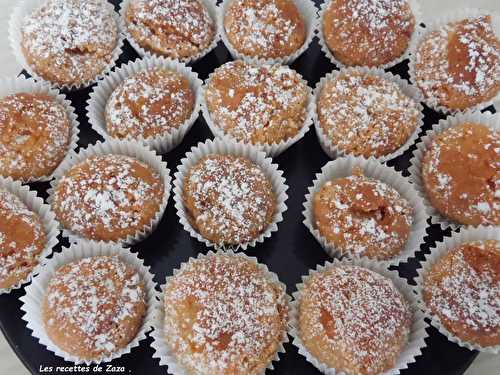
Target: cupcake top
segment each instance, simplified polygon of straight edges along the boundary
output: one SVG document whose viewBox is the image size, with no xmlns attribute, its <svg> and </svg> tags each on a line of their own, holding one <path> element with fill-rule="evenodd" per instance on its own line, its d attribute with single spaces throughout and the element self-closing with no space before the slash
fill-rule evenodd
<svg viewBox="0 0 500 375">
<path fill-rule="evenodd" d="M 288 317 L 288 303 L 284 288 L 256 263 L 250 259 L 245 257 L 219 253 L 192 260 L 181 268 L 175 275 L 168 279 L 165 288 L 165 315 L 164 336 L 177 362 L 187 373 L 206 374 L 262 374 L 277 353 L 286 334 Z"/>
<path fill-rule="evenodd" d="M 240 61 L 226 63 L 214 71 L 206 85 L 205 94 L 206 103 L 212 120 L 215 126 L 225 133 L 238 141 L 255 144 L 268 144 L 279 143 L 290 139 L 297 135 L 304 125 L 307 114 L 307 105 L 309 90 L 299 74 L 287 67 L 279 65 L 269 65 L 257 66 Z"/>
<path fill-rule="evenodd" d="M 246 243 L 254 240 L 268 228 L 272 221 L 276 208 L 276 200 L 272 184 L 260 166 L 248 159 L 231 155 L 211 154 L 200 159 L 191 167 L 185 177 L 183 184 L 183 201 L 191 226 L 206 239 L 217 245 L 237 245 Z"/>
<path fill-rule="evenodd" d="M 354 71 L 343 71 L 325 82 L 317 98 L 317 103 L 319 124 L 325 135 L 332 143 L 336 147 L 348 154 L 367 157 L 383 157 L 396 151 L 405 144 L 410 137 L 416 130 L 419 120 L 419 104 L 413 99 L 405 94 L 397 83 L 387 78 L 377 76 L 373 74 Z"/>
<path fill-rule="evenodd" d="M 483 16 L 475 18 L 468 18 L 455 22 L 451 22 L 425 35 L 418 46 L 415 55 L 415 82 L 429 103 L 435 106 L 443 106 L 451 110 L 464 110 L 475 106 L 491 99 L 498 95 L 500 88 L 500 41 L 492 26 L 491 16 Z"/>
<path fill-rule="evenodd" d="M 83 360 L 96 360 L 112 354 L 125 347 L 134 339 L 143 323 L 146 307 L 144 283 L 138 273 L 130 266 L 120 260 L 118 256 L 96 256 L 74 261 L 58 268 L 48 283 L 41 308 L 44 327 L 49 339 L 62 350 Z"/>
<path fill-rule="evenodd" d="M 30 15 L 25 18 L 22 27 L 22 48 L 24 56 L 32 69 L 40 76 L 45 79 L 60 85 L 77 85 L 84 84 L 95 79 L 113 62 L 113 54 L 118 42 L 118 28 L 111 5 L 106 0 L 47 0 Z"/>
<path fill-rule="evenodd" d="M 422 162 L 422 174 L 423 184 L 427 197 L 434 208 L 442 215 L 460 224 L 469 225 L 500 225 L 500 177 L 499 173 L 500 159 L 500 133 L 482 124 L 464 123 L 434 135 L 424 154 Z"/>
<path fill-rule="evenodd" d="M 52 206 L 57 218 L 65 228 L 87 239 L 109 241 L 123 241 L 129 236 L 133 236 L 150 224 L 160 208 L 164 192 L 163 183 L 158 173 L 154 171 L 146 164 L 132 157 L 121 155 L 108 154 L 91 156 L 75 165 L 62 176 L 54 189 Z"/>
<path fill-rule="evenodd" d="M 451 333 L 463 341 L 469 342 L 483 347 L 500 345 L 500 316 L 499 312 L 500 288 L 500 240 L 485 240 L 464 243 L 450 250 L 436 261 L 424 276 L 423 287 L 423 300 L 432 314 L 438 317 L 442 325 Z"/>
<path fill-rule="evenodd" d="M 187 121 L 193 112 L 195 97 L 194 92 L 191 90 L 189 80 L 181 74 L 167 69 L 159 68 L 155 68 L 148 70 L 142 71 L 127 78 L 113 91 L 106 105 L 106 130 L 113 138 L 127 139 L 147 138 L 169 134 Z"/>
<path fill-rule="evenodd" d="M 247 56 L 268 59 L 284 58 L 294 53 L 304 44 L 306 37 L 306 27 L 302 16 L 292 0 L 232 0 L 227 8 L 224 18 L 224 26 L 227 37 L 233 48 L 240 53 Z"/>
<path fill-rule="evenodd" d="M 388 64 L 400 58 L 408 49 L 412 35 L 415 31 L 416 21 L 408 0 L 331 0 L 326 9 L 323 16 L 323 38 L 336 60 L 347 66 L 367 66 L 374 67 Z"/>
<path fill-rule="evenodd" d="M 47 240 L 42 221 L 38 215 L 30 210 L 16 195 L 4 189 L 0 188 L 0 226 L 0 290 L 12 287 L 19 283 L 24 281 L 27 277 L 39 263 L 39 256 L 46 246 Z"/>
<path fill-rule="evenodd" d="M 125 22 L 127 30 L 138 45 L 147 51 L 156 54 L 176 59 L 188 59 L 200 53 L 209 47 L 216 35 L 216 26 L 204 4 L 199 0 L 131 0 L 125 12 Z"/>
<path fill-rule="evenodd" d="M 65 107 L 57 102 L 52 96 L 45 94 L 17 93 L 0 99 L 0 174 L 24 181 L 35 180 L 51 175 L 67 154 L 71 136 L 71 126 Z"/>
<path fill-rule="evenodd" d="M 409 305 L 390 279 L 366 268 L 345 264 L 338 264 L 314 273 L 306 279 L 298 300 L 298 334 L 305 348 L 317 359 L 328 367 L 351 374 L 373 375 L 382 373 L 394 367 L 399 356 L 408 341 L 412 317 Z"/>
<path fill-rule="evenodd" d="M 372 259 L 385 260 L 395 257 L 401 252 L 410 235 L 413 218 L 413 209 L 407 200 L 402 197 L 394 188 L 381 181 L 363 176 L 362 168 L 356 167 L 351 176 L 339 178 L 326 182 L 314 196 L 313 201 L 314 222 L 317 229 L 327 242 L 342 252 L 354 256 L 364 256 Z"/>
</svg>

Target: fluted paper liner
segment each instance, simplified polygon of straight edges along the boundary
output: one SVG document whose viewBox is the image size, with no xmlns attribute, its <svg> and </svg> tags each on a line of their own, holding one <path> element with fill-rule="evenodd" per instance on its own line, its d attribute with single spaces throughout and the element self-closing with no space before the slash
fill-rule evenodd
<svg viewBox="0 0 500 375">
<path fill-rule="evenodd" d="M 221 250 L 217 251 L 210 251 L 205 255 L 200 253 L 196 258 L 190 257 L 188 261 L 181 264 L 179 268 L 173 270 L 172 275 L 167 277 L 165 284 L 161 285 L 162 292 L 160 296 L 160 301 L 157 307 L 153 323 L 153 330 L 150 335 L 153 339 L 151 346 L 154 350 L 153 358 L 159 359 L 159 364 L 168 366 L 167 373 L 175 375 L 188 375 L 182 364 L 178 363 L 175 357 L 175 353 L 169 348 L 164 335 L 164 293 L 166 284 L 181 271 L 192 261 L 196 259 L 202 259 L 220 254 L 229 255 L 236 257 L 241 257 L 255 263 L 264 273 L 267 279 L 272 282 L 280 285 L 286 293 L 286 286 L 278 279 L 277 275 L 269 270 L 267 266 L 261 263 L 254 257 L 250 257 L 241 253 L 235 253 L 230 250 Z M 267 369 L 273 370 L 273 363 L 280 360 L 279 353 L 285 353 L 285 349 L 283 345 L 289 341 L 287 332 L 285 329 L 278 349 L 266 368 L 260 375 L 264 375 Z M 289 308 L 287 326 L 289 325 L 290 319 L 290 310 Z M 291 298 L 286 294 L 288 304 L 290 305 Z"/>
<path fill-rule="evenodd" d="M 320 123 L 318 105 L 317 105 L 322 89 L 327 82 L 338 77 L 342 73 L 350 74 L 356 72 L 363 74 L 367 74 L 379 77 L 391 82 L 395 83 L 406 96 L 411 98 L 416 102 L 419 113 L 415 130 L 412 133 L 403 145 L 393 152 L 376 158 L 379 162 L 384 162 L 395 158 L 401 155 L 409 149 L 416 141 L 424 123 L 423 120 L 424 116 L 423 107 L 420 103 L 422 100 L 420 93 L 417 89 L 399 76 L 378 68 L 355 67 L 357 68 L 346 68 L 339 71 L 333 71 L 325 76 L 318 82 L 314 91 L 314 115 L 313 120 L 317 136 L 320 144 L 325 153 L 332 159 L 346 155 L 345 151 L 335 145 L 330 138 L 325 132 Z"/>
<path fill-rule="evenodd" d="M 113 244 L 132 245 L 141 241 L 147 237 L 155 230 L 163 215 L 169 199 L 171 186 L 171 180 L 170 173 L 166 163 L 162 161 L 161 157 L 152 150 L 143 145 L 138 141 L 124 141 L 111 140 L 103 142 L 98 141 L 95 145 L 89 145 L 86 149 L 82 149 L 77 153 L 73 152 L 70 159 L 61 164 L 60 169 L 55 176 L 55 180 L 51 181 L 51 188 L 47 191 L 49 195 L 47 202 L 52 205 L 55 190 L 61 178 L 74 166 L 92 156 L 97 155 L 117 154 L 124 155 L 135 158 L 149 166 L 151 170 L 157 173 L 164 186 L 163 197 L 161 201 L 159 209 L 148 225 L 133 235 L 128 235 L 127 237 L 117 241 L 109 241 L 108 243 Z M 90 240 L 67 228 L 62 227 L 63 235 L 69 238 L 71 242 L 78 242 L 82 240 Z"/>
<path fill-rule="evenodd" d="M 93 129 L 101 135 L 105 140 L 114 139 L 107 131 L 106 114 L 106 106 L 110 97 L 117 87 L 126 79 L 142 71 L 150 70 L 154 68 L 161 68 L 179 73 L 188 80 L 191 89 L 195 97 L 195 100 L 192 112 L 188 119 L 177 128 L 169 130 L 168 133 L 146 138 L 140 137 L 139 139 L 146 145 L 162 154 L 170 151 L 180 144 L 187 133 L 191 128 L 198 117 L 201 104 L 201 91 L 202 81 L 198 78 L 198 74 L 184 64 L 174 60 L 166 59 L 162 57 L 151 56 L 143 59 L 139 59 L 122 66 L 114 71 L 98 84 L 90 95 L 90 99 L 87 102 L 87 116 Z"/>
<path fill-rule="evenodd" d="M 487 126 L 493 130 L 500 132 L 500 115 L 487 112 L 483 113 L 479 112 L 468 111 L 464 113 L 459 113 L 454 116 L 449 116 L 445 119 L 440 120 L 438 124 L 434 124 L 430 130 L 422 137 L 416 148 L 410 161 L 411 165 L 409 169 L 410 174 L 409 178 L 418 193 L 422 196 L 426 211 L 433 224 L 440 224 L 443 230 L 450 226 L 454 230 L 464 225 L 455 222 L 440 214 L 432 205 L 424 188 L 421 171 L 423 159 L 434 137 L 448 129 L 467 122 L 478 123 Z"/>
<path fill-rule="evenodd" d="M 27 71 L 29 75 L 37 81 L 44 81 L 49 83 L 52 87 L 56 87 L 66 91 L 74 91 L 82 89 L 91 85 L 105 77 L 115 65 L 119 58 L 122 51 L 123 43 L 123 37 L 120 28 L 120 20 L 119 16 L 114 10 L 113 4 L 109 3 L 109 7 L 112 12 L 113 17 L 116 23 L 117 31 L 117 38 L 116 45 L 114 49 L 109 63 L 105 69 L 92 80 L 80 84 L 64 85 L 56 82 L 52 82 L 36 73 L 28 63 L 24 55 L 21 47 L 22 37 L 22 27 L 25 18 L 45 3 L 45 0 L 23 0 L 13 11 L 9 23 L 9 43 L 17 62 L 21 65 L 23 69 Z"/>
<path fill-rule="evenodd" d="M 63 252 L 55 254 L 53 258 L 49 260 L 40 274 L 34 278 L 32 284 L 26 288 L 26 294 L 19 299 L 23 304 L 21 309 L 24 313 L 22 319 L 26 322 L 27 328 L 31 330 L 34 337 L 51 352 L 67 361 L 77 364 L 84 364 L 88 365 L 96 363 L 108 362 L 130 352 L 135 347 L 139 345 L 142 340 L 146 338 L 146 333 L 150 331 L 152 326 L 155 312 L 157 308 L 159 292 L 155 289 L 156 284 L 150 271 L 150 267 L 145 266 L 143 262 L 137 255 L 132 253 L 127 249 L 115 244 L 107 244 L 103 242 L 83 241 L 68 248 L 63 248 Z M 98 256 L 115 256 L 119 257 L 121 261 L 133 267 L 140 276 L 144 283 L 145 297 L 147 308 L 142 324 L 136 336 L 128 345 L 112 354 L 93 360 L 83 359 L 68 353 L 58 347 L 48 336 L 45 330 L 42 317 L 41 306 L 51 279 L 59 268 L 66 264 L 86 258 Z"/>
<path fill-rule="evenodd" d="M 306 37 L 302 46 L 290 55 L 279 58 L 263 58 L 256 56 L 255 57 L 246 55 L 234 48 L 228 38 L 224 25 L 224 17 L 229 6 L 233 0 L 223 0 L 219 5 L 219 15 L 218 22 L 219 31 L 222 41 L 234 60 L 243 60 L 243 61 L 255 64 L 291 64 L 308 49 L 315 35 L 315 30 L 317 26 L 317 9 L 313 1 L 309 0 L 292 0 L 303 18 L 306 31 Z"/>
<path fill-rule="evenodd" d="M 418 307 L 418 302 L 411 288 L 404 279 L 400 278 L 397 271 L 389 271 L 386 266 L 380 263 L 366 259 L 350 260 L 342 260 L 334 259 L 333 262 L 326 262 L 325 265 L 318 265 L 315 270 L 310 270 L 308 275 L 302 277 L 302 283 L 297 284 L 297 292 L 293 293 L 293 300 L 291 304 L 291 327 L 290 334 L 293 338 L 293 344 L 299 349 L 299 353 L 305 357 L 307 361 L 311 363 L 320 371 L 325 374 L 332 375 L 347 375 L 345 372 L 330 368 L 325 364 L 316 359 L 305 347 L 300 337 L 299 328 L 299 308 L 300 296 L 303 290 L 305 281 L 314 274 L 330 268 L 346 264 L 360 266 L 375 272 L 390 279 L 408 303 L 413 317 L 408 342 L 400 354 L 395 366 L 380 375 L 396 375 L 408 367 L 408 365 L 416 361 L 416 358 L 422 354 L 422 350 L 426 345 L 425 340 L 428 335 L 426 331 L 426 325 L 423 314 Z"/>
<path fill-rule="evenodd" d="M 422 268 L 417 269 L 418 275 L 416 279 L 417 285 L 414 289 L 417 296 L 419 307 L 430 320 L 431 324 L 452 342 L 457 344 L 470 350 L 475 350 L 495 354 L 500 354 L 500 345 L 483 347 L 475 343 L 463 341 L 445 328 L 438 316 L 433 314 L 424 301 L 422 293 L 424 278 L 426 274 L 437 261 L 449 251 L 459 246 L 463 243 L 480 240 L 487 240 L 491 239 L 500 241 L 500 227 L 490 227 L 480 226 L 475 228 L 471 227 L 462 228 L 459 232 L 452 232 L 451 237 L 445 237 L 442 241 L 438 242 L 430 248 L 431 253 L 426 255 L 421 264 Z"/>
<path fill-rule="evenodd" d="M 205 238 L 193 228 L 188 219 L 188 215 L 185 209 L 182 194 L 183 193 L 184 181 L 190 169 L 202 158 L 208 155 L 217 154 L 231 155 L 244 157 L 250 160 L 259 166 L 272 184 L 273 191 L 276 198 L 276 203 L 275 212 L 271 224 L 257 237 L 254 240 L 234 246 L 234 250 L 240 249 L 245 250 L 249 247 L 253 247 L 262 242 L 274 232 L 278 230 L 277 224 L 283 220 L 283 213 L 287 210 L 286 201 L 288 197 L 286 193 L 288 187 L 285 183 L 282 171 L 278 169 L 278 164 L 272 164 L 271 158 L 266 158 L 265 154 L 254 147 L 239 143 L 216 140 L 208 140 L 204 143 L 200 143 L 192 148 L 181 161 L 175 174 L 175 178 L 173 190 L 175 205 L 180 222 L 185 230 L 194 238 L 203 243 L 208 247 L 223 248 L 229 247 L 219 244 L 215 244 Z"/>
<path fill-rule="evenodd" d="M 46 236 L 46 246 L 38 256 L 39 263 L 25 279 L 8 288 L 0 289 L 0 295 L 21 287 L 22 285 L 31 281 L 32 277 L 41 272 L 43 265 L 47 262 L 47 258 L 52 252 L 53 247 L 58 244 L 59 225 L 55 218 L 54 214 L 51 210 L 49 205 L 45 204 L 42 198 L 38 197 L 36 191 L 30 190 L 28 186 L 22 184 L 18 181 L 14 181 L 11 177 L 5 178 L 0 176 L 0 189 L 5 189 L 19 198 L 26 206 L 29 210 L 37 214 L 43 224 L 44 232 Z"/>
<path fill-rule="evenodd" d="M 316 174 L 316 178 L 305 197 L 303 216 L 305 218 L 303 222 L 323 248 L 332 258 L 343 257 L 354 258 L 358 257 L 343 251 L 327 241 L 320 233 L 316 226 L 314 217 L 313 200 L 315 195 L 325 183 L 334 179 L 351 176 L 352 172 L 355 167 L 361 167 L 365 176 L 371 178 L 378 180 L 394 188 L 411 206 L 413 210 L 413 220 L 409 237 L 399 255 L 387 260 L 378 262 L 395 265 L 405 261 L 414 256 L 414 253 L 420 249 L 420 245 L 423 244 L 427 226 L 425 208 L 421 198 L 407 179 L 390 167 L 382 164 L 373 158 L 367 159 L 360 157 L 347 156 L 328 163 L 321 169 L 321 173 Z M 368 258 L 362 255 L 361 258 Z"/>
</svg>

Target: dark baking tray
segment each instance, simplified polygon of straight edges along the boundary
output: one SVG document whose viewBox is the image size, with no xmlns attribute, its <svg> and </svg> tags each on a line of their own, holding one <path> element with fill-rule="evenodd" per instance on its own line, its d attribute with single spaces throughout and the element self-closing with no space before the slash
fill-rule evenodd
<svg viewBox="0 0 500 375">
<path fill-rule="evenodd" d="M 320 147 L 312 128 L 302 140 L 274 160 L 284 172 L 289 189 L 288 209 L 284 215 L 284 221 L 279 224 L 279 230 L 263 243 L 247 252 L 269 267 L 287 286 L 288 293 L 293 293 L 302 276 L 329 258 L 303 224 L 302 207 L 304 197 L 316 174 L 329 160 Z M 207 250 L 203 244 L 190 237 L 179 223 L 171 197 L 163 218 L 155 232 L 147 239 L 133 248 L 151 269 L 158 284 L 162 284 L 166 276 L 189 258 Z M 57 366 L 73 366 L 49 351 L 34 338 L 22 319 L 20 297 L 26 293 L 23 288 L 0 296 L 0 327 L 12 348 L 29 371 L 34 374 L 42 373 L 45 366 L 53 366 L 53 371 L 47 373 L 63 373 L 55 370 Z M 429 337 L 422 355 L 401 374 L 408 375 L 459 375 L 464 373 L 477 354 L 450 342 L 434 328 L 428 327 Z M 159 361 L 152 358 L 153 351 L 150 346 L 152 339 L 148 338 L 129 353 L 111 362 L 112 366 L 123 367 L 126 374 L 166 374 L 167 368 L 159 365 Z M 316 39 L 310 47 L 292 66 L 306 78 L 312 88 L 326 73 L 336 68 L 323 56 Z M 213 137 L 201 115 L 180 146 L 163 157 L 173 174 L 184 154 L 197 144 Z M 288 342 L 285 346 L 286 353 L 280 355 L 280 361 L 274 363 L 275 371 L 267 371 L 277 375 L 302 374 L 319 374 L 318 370 L 299 355 L 296 348 Z M 86 116 L 85 107 L 91 88 L 67 94 L 77 111 L 80 124 L 80 148 L 102 138 L 91 129 Z M 432 225 L 427 230 L 428 236 L 416 254 L 416 258 L 398 266 L 400 275 L 413 282 L 419 262 L 429 250 L 429 246 L 451 233 L 443 231 L 437 226 Z M 193 66 L 203 80 L 216 68 L 231 58 L 225 47 L 220 42 L 217 48 Z M 406 153 L 387 164 L 406 175 L 414 145 Z M 443 116 L 425 107 L 424 131 L 428 129 Z M 126 41 L 118 66 L 139 57 Z M 408 79 L 406 61 L 389 70 Z M 45 198 L 49 183 L 36 183 L 29 185 Z M 69 243 L 63 238 L 56 248 L 56 253 Z M 110 1 L 116 5 L 121 1 Z M 102 371 L 106 373 L 106 365 Z"/>
</svg>

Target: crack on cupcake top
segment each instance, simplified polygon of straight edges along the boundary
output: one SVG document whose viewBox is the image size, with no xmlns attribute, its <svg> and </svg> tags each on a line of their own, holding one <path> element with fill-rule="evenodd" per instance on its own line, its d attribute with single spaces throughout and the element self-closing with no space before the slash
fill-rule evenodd
<svg viewBox="0 0 500 375">
<path fill-rule="evenodd" d="M 462 224 L 471 225 L 489 224 L 494 225 L 500 224 L 500 133 L 481 124 L 463 123 L 445 130 L 441 133 L 435 134 L 424 154 L 422 165 L 422 176 L 424 188 L 431 203 L 441 214 Z"/>
<path fill-rule="evenodd" d="M 70 123 L 65 108 L 49 95 L 43 94 L 18 93 L 0 99 L 0 171 L 3 175 L 10 176 L 16 179 L 27 180 L 31 178 L 38 178 L 49 175 L 55 170 L 67 153 L 71 134 Z"/>
<path fill-rule="evenodd" d="M 309 92 L 307 85 L 303 83 L 301 76 L 290 68 L 279 65 L 270 65 L 256 66 L 239 61 L 227 63 L 216 69 L 209 79 L 205 93 L 205 97 L 210 115 L 217 127 L 227 134 L 239 141 L 255 144 L 265 144 L 280 143 L 296 136 L 304 125 L 307 109 L 307 103 Z"/>
<path fill-rule="evenodd" d="M 463 110 L 490 99 L 497 95 L 500 89 L 500 41 L 496 35 L 491 23 L 491 16 L 483 16 L 475 18 L 469 18 L 456 22 L 451 22 L 434 31 L 427 34 L 417 48 L 416 55 L 415 77 L 417 84 L 430 103 L 435 106 L 443 106 L 453 109 Z"/>
<path fill-rule="evenodd" d="M 267 229 L 271 222 L 276 208 L 276 200 L 271 182 L 259 166 L 246 158 L 229 155 L 212 154 L 202 158 L 193 166 L 189 170 L 184 181 L 183 196 L 184 203 L 192 225 L 198 231 L 206 238 L 218 245 L 238 245 L 254 240 Z"/>
<path fill-rule="evenodd" d="M 142 325 L 146 307 L 146 296 L 144 284 L 138 272 L 115 256 L 94 256 L 71 262 L 60 267 L 51 278 L 47 287 L 42 306 L 42 314 L 45 328 L 50 338 L 63 350 L 84 359 L 92 359 L 111 355 L 127 345 L 135 336 Z"/>
<path fill-rule="evenodd" d="M 299 335 L 305 347 L 322 362 L 341 371 L 364 374 L 379 374 L 395 366 L 396 361 L 409 339 L 412 315 L 408 303 L 390 279 L 368 269 L 352 265 L 334 265 L 314 273 L 305 280 L 299 299 Z"/>
<path fill-rule="evenodd" d="M 44 78 L 65 84 L 73 84 L 84 83 L 93 79 L 105 69 L 112 61 L 112 55 L 118 40 L 118 29 L 109 2 L 102 0 L 48 0 L 23 20 L 22 31 L 22 46 L 25 57 L 34 70 Z"/>
<path fill-rule="evenodd" d="M 202 374 L 227 374 L 231 373 L 246 374 L 261 374 L 275 356 L 285 336 L 288 313 L 288 304 L 284 288 L 253 261 L 239 256 L 220 254 L 211 255 L 204 258 L 192 260 L 167 281 L 165 289 L 165 317 L 164 336 L 178 363 L 191 373 Z"/>
<path fill-rule="evenodd" d="M 180 127 L 191 116 L 194 106 L 194 94 L 186 77 L 177 72 L 161 68 L 155 68 L 137 73 L 124 80 L 112 93 L 106 105 L 106 120 L 107 130 L 111 136 L 122 139 L 135 139 L 139 137 L 148 138 L 165 135 Z"/>
<path fill-rule="evenodd" d="M 22 202 L 20 198 L 9 191 L 0 188 L 0 235 L 0 289 L 8 288 L 24 280 L 33 269 L 39 262 L 39 256 L 45 247 L 47 240 L 43 224 L 39 216 L 33 212 Z"/>
<path fill-rule="evenodd" d="M 320 93 L 317 101 L 319 118 L 321 127 L 333 144 L 341 150 L 348 154 L 379 157 L 387 155 L 395 151 L 404 145 L 417 128 L 419 115 L 418 103 L 413 99 L 405 94 L 397 84 L 385 78 L 358 72 L 342 72 L 338 76 L 326 81 Z"/>
</svg>

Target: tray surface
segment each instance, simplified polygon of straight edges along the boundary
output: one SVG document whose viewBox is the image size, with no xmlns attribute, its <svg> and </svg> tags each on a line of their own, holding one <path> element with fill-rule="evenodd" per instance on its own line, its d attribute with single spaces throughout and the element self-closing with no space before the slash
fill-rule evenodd
<svg viewBox="0 0 500 375">
<path fill-rule="evenodd" d="M 302 207 L 305 195 L 315 176 L 330 159 L 321 149 L 312 127 L 305 137 L 274 160 L 283 171 L 289 190 L 288 209 L 284 214 L 284 221 L 278 224 L 279 230 L 261 244 L 245 253 L 255 256 L 280 278 L 287 286 L 287 291 L 290 295 L 296 290 L 295 286 L 308 271 L 330 259 L 303 224 Z M 163 218 L 155 232 L 148 239 L 132 247 L 151 269 L 158 284 L 163 284 L 166 276 L 171 275 L 174 268 L 201 252 L 207 253 L 207 248 L 187 233 L 179 223 L 171 197 Z M 56 366 L 74 366 L 49 351 L 34 338 L 22 319 L 20 296 L 26 294 L 22 288 L 0 296 L 0 327 L 15 352 L 31 373 L 62 373 Z M 407 375 L 456 375 L 463 374 L 477 354 L 450 342 L 433 327 L 428 327 L 427 347 L 423 349 L 423 355 L 400 374 Z M 118 373 L 137 374 L 167 374 L 167 367 L 159 365 L 158 360 L 152 358 L 153 350 L 150 346 L 152 339 L 148 338 L 128 354 L 111 362 Z M 312 88 L 325 74 L 336 68 L 326 59 L 315 39 L 309 48 L 291 67 L 300 72 Z M 163 156 L 173 175 L 185 153 L 197 144 L 213 137 L 200 113 L 199 118 L 180 146 Z M 280 355 L 280 361 L 274 363 L 275 370 L 266 372 L 278 375 L 300 374 L 305 375 L 321 373 L 305 359 L 290 342 L 285 347 L 286 353 Z M 67 94 L 77 111 L 80 124 L 80 135 L 79 146 L 83 147 L 103 139 L 89 127 L 85 109 L 91 88 Z M 450 234 L 450 230 L 442 231 L 437 225 L 430 225 L 427 230 L 428 236 L 415 257 L 398 266 L 400 275 L 412 282 L 418 263 L 429 250 L 429 246 Z M 215 50 L 192 66 L 203 80 L 216 68 L 231 58 L 221 41 Z M 387 163 L 406 175 L 414 145 L 406 153 Z M 424 132 L 444 116 L 425 107 Z M 118 66 L 139 57 L 126 41 Z M 407 61 L 388 70 L 407 79 Z M 30 183 L 31 189 L 36 189 L 44 199 L 49 183 Z M 69 244 L 65 238 L 53 251 L 58 251 Z M 51 371 L 44 371 L 45 366 L 52 367 Z M 120 0 L 111 1 L 116 7 Z M 101 372 L 107 372 L 104 364 Z M 88 369 L 93 373 L 93 365 Z M 317 5 L 323 1 L 316 0 Z"/>
</svg>

